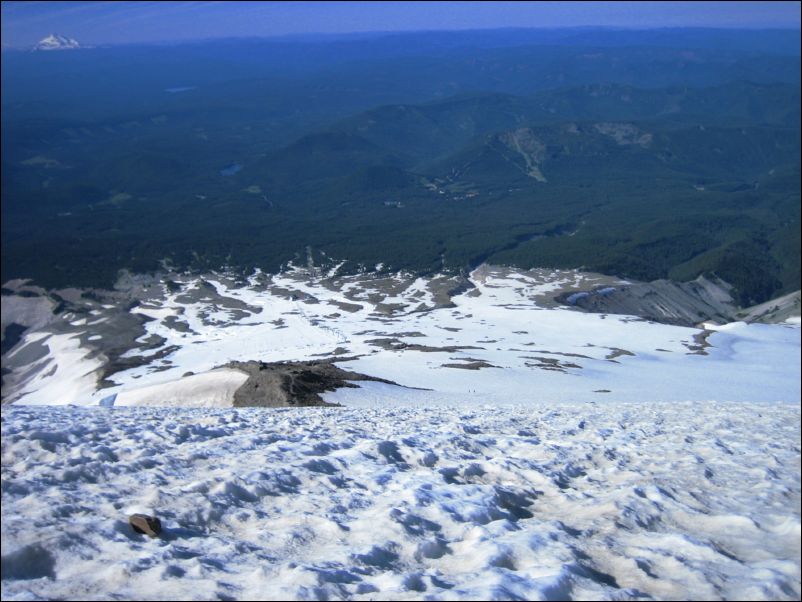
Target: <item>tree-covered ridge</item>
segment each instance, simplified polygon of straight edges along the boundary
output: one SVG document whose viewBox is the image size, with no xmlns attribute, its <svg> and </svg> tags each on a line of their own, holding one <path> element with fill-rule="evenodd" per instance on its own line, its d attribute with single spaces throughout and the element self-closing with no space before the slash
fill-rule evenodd
<svg viewBox="0 0 802 602">
<path fill-rule="evenodd" d="M 681 47 L 677 33 L 672 46 L 602 46 L 575 46 L 563 39 L 550 45 L 463 47 L 445 42 L 440 48 L 424 35 L 418 52 L 399 50 L 391 39 L 342 43 L 375 50 L 375 57 L 349 61 L 322 60 L 317 69 L 286 47 L 274 46 L 263 66 L 240 45 L 182 48 L 152 71 L 152 48 L 83 56 L 77 66 L 57 57 L 37 66 L 29 56 L 18 60 L 33 71 L 3 70 L 2 278 L 30 277 L 48 286 L 81 285 L 109 286 L 120 268 L 149 272 L 167 258 L 175 267 L 202 268 L 275 269 L 307 248 L 348 261 L 353 270 L 381 263 L 388 269 L 461 270 L 485 260 L 522 266 L 581 267 L 638 279 L 689 278 L 712 271 L 735 286 L 745 306 L 800 287 L 800 100 L 798 55 L 766 53 L 766 38 L 744 37 L 746 47 L 706 48 L 698 36 L 692 49 Z M 115 71 L 102 77 L 121 56 L 128 59 L 141 91 Z M 212 55 L 233 65 L 228 80 L 218 70 L 200 71 Z M 296 59 L 295 77 L 280 61 Z"/>
</svg>

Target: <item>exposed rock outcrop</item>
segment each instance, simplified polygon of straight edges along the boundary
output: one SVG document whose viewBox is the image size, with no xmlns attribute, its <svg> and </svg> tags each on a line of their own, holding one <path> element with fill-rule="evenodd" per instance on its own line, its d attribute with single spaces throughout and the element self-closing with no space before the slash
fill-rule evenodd
<svg viewBox="0 0 802 602">
<path fill-rule="evenodd" d="M 373 381 L 396 385 L 394 382 L 341 369 L 329 360 L 297 362 L 280 362 L 270 363 L 258 361 L 239 362 L 233 361 L 224 366 L 247 373 L 249 378 L 235 393 L 233 406 L 238 407 L 289 407 L 328 406 L 339 405 L 325 402 L 319 394 L 343 387 L 357 388 L 351 381 Z"/>
<path fill-rule="evenodd" d="M 636 283 L 613 287 L 607 286 L 587 291 L 567 292 L 555 297 L 557 301 L 589 312 L 632 315 L 663 323 L 686 326 L 694 326 L 706 321 L 725 323 L 735 319 L 737 308 L 731 294 L 732 287 L 722 280 L 701 276 L 693 281 L 680 283 L 667 280 L 659 280 L 647 283 Z"/>
</svg>

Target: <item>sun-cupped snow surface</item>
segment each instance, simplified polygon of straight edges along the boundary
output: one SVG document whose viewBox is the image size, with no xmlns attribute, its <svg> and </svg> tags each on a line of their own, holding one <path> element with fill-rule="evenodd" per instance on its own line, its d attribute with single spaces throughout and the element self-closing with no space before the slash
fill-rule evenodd
<svg viewBox="0 0 802 602">
<path fill-rule="evenodd" d="M 417 408 L 213 409 L 94 408 L 5 406 L 2 411 L 2 599 L 10 599 L 616 599 L 800 599 L 800 407 L 794 404 L 706 403 L 627 403 L 600 401 L 581 404 Z M 157 540 L 133 533 L 126 521 L 133 511 L 158 515 L 165 530 Z"/>
</svg>

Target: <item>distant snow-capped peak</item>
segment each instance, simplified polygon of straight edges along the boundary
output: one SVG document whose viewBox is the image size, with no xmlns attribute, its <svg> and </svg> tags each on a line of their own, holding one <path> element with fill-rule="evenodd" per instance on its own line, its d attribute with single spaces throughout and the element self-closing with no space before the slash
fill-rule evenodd
<svg viewBox="0 0 802 602">
<path fill-rule="evenodd" d="M 64 50 L 81 48 L 81 46 L 77 40 L 56 34 L 50 34 L 50 35 L 42 39 L 34 46 L 33 50 Z"/>
</svg>

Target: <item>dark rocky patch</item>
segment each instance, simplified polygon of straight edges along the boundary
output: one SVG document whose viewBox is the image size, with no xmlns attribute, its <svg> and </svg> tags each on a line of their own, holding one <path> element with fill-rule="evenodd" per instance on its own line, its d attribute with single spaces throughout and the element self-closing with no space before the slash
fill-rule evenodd
<svg viewBox="0 0 802 602">
<path fill-rule="evenodd" d="M 299 290 L 289 289 L 284 287 L 272 286 L 268 290 L 274 295 L 288 298 L 293 301 L 300 301 L 305 303 L 314 304 L 320 303 L 318 299 L 309 294 Z"/>
<path fill-rule="evenodd" d="M 331 359 L 299 362 L 263 362 L 259 361 L 231 362 L 223 366 L 245 372 L 250 378 L 235 392 L 233 406 L 238 407 L 289 407 L 334 406 L 339 405 L 325 402 L 319 394 L 334 391 L 342 387 L 357 388 L 358 386 L 348 381 L 373 381 L 400 386 L 391 381 L 344 370 L 335 365 Z"/>
<path fill-rule="evenodd" d="M 442 367 L 455 368 L 471 370 L 478 370 L 482 368 L 499 368 L 482 360 L 478 360 L 461 364 L 457 363 L 452 363 L 442 364 Z"/>
<path fill-rule="evenodd" d="M 457 278 L 457 284 L 451 288 L 446 293 L 449 299 L 456 296 L 466 293 L 476 288 L 472 281 L 468 278 L 462 275 Z"/>
<path fill-rule="evenodd" d="M 325 353 L 313 354 L 314 357 L 325 357 L 340 356 L 349 353 L 349 350 L 343 347 L 336 347 L 333 351 Z"/>
<path fill-rule="evenodd" d="M 159 360 L 176 351 L 181 347 L 173 345 L 160 350 L 152 355 L 128 357 L 120 357 L 127 349 L 115 349 L 110 352 L 107 352 L 108 362 L 103 365 L 101 376 L 98 383 L 98 388 L 107 388 L 117 385 L 109 378 L 115 373 L 145 365 L 149 365 L 156 360 Z M 162 367 L 158 370 L 164 370 L 168 368 Z"/>
<path fill-rule="evenodd" d="M 328 303 L 335 306 L 344 311 L 351 313 L 357 312 L 363 309 L 363 306 L 358 304 L 352 303 L 348 303 L 334 300 L 330 300 Z"/>
<path fill-rule="evenodd" d="M 604 359 L 615 362 L 616 358 L 624 355 L 631 356 L 635 356 L 635 354 L 627 350 L 622 349 L 618 348 L 608 348 L 612 351 L 604 357 L 606 358 Z"/>
<path fill-rule="evenodd" d="M 566 352 L 556 352 L 545 350 L 531 350 L 531 352 L 546 353 L 552 355 L 558 355 L 566 357 L 574 357 L 586 359 L 594 359 L 589 356 L 581 354 Z"/>
<path fill-rule="evenodd" d="M 418 344 L 409 344 L 394 338 L 382 338 L 367 340 L 367 343 L 381 348 L 387 350 L 402 350 L 428 352 L 441 352 L 454 353 L 468 349 L 483 349 L 482 347 L 472 346 L 451 346 L 435 347 Z"/>
<path fill-rule="evenodd" d="M 27 329 L 25 326 L 15 323 L 11 323 L 3 330 L 2 343 L 0 343 L 0 354 L 3 355 L 12 349 L 22 338 L 22 336 Z"/>
<path fill-rule="evenodd" d="M 408 309 L 407 305 L 399 303 L 389 303 L 379 302 L 375 304 L 375 313 L 388 316 L 393 315 L 397 313 L 402 312 Z"/>
<path fill-rule="evenodd" d="M 520 356 L 524 359 L 533 360 L 538 363 L 530 362 L 525 362 L 526 367 L 531 367 L 562 372 L 566 372 L 566 369 L 573 368 L 581 369 L 583 367 L 574 363 L 562 362 L 558 359 L 539 356 Z"/>
<path fill-rule="evenodd" d="M 708 341 L 709 336 L 714 332 L 706 329 L 693 335 L 693 344 L 682 342 L 689 351 L 687 354 L 708 355 L 706 349 L 712 345 Z"/>
<path fill-rule="evenodd" d="M 423 333 L 419 331 L 403 331 L 405 332 L 388 333 L 376 332 L 377 335 L 391 336 L 398 337 L 423 337 L 428 336 Z"/>
<path fill-rule="evenodd" d="M 188 323 L 173 315 L 163 318 L 162 323 L 167 327 L 183 333 L 190 332 L 196 335 L 195 331 L 191 330 Z"/>
</svg>

